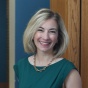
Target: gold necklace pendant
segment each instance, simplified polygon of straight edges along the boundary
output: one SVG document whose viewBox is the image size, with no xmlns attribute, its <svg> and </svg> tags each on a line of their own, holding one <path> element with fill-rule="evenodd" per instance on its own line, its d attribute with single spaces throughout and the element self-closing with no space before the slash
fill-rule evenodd
<svg viewBox="0 0 88 88">
<path fill-rule="evenodd" d="M 41 72 L 45 70 L 47 67 L 48 66 L 46 66 L 39 70 L 35 65 L 34 67 L 37 72 Z"/>
<path fill-rule="evenodd" d="M 46 70 L 47 67 L 50 66 L 51 62 L 52 64 L 53 58 L 48 65 L 43 67 L 42 69 L 38 69 L 36 66 L 36 58 L 34 56 L 34 68 L 37 72 L 41 72 L 45 70 Z"/>
</svg>

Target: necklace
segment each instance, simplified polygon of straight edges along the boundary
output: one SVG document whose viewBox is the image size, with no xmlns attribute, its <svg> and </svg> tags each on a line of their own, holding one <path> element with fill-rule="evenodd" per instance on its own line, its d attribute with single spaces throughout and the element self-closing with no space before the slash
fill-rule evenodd
<svg viewBox="0 0 88 88">
<path fill-rule="evenodd" d="M 35 70 L 38 72 L 42 72 L 42 71 L 46 70 L 47 67 L 50 66 L 50 65 L 54 59 L 54 58 L 50 61 L 48 65 L 43 67 L 42 69 L 38 69 L 36 66 L 36 57 L 34 55 L 34 65 L 33 65 Z"/>
</svg>

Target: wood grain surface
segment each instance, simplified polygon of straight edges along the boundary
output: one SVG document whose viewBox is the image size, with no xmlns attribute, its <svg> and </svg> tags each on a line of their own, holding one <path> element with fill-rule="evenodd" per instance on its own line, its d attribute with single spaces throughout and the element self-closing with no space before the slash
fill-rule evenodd
<svg viewBox="0 0 88 88">
<path fill-rule="evenodd" d="M 80 69 L 79 65 L 80 63 L 79 58 L 80 60 L 80 0 L 51 0 L 50 5 L 51 5 L 50 8 L 55 11 L 61 14 L 61 15 L 64 20 L 70 39 L 70 42 L 67 50 L 65 55 L 63 56 L 68 59 L 74 63 L 78 69 Z"/>
<path fill-rule="evenodd" d="M 81 73 L 83 85 L 83 88 L 88 88 L 88 0 L 82 0 L 81 6 L 82 4 L 81 10 L 82 8 L 81 15 L 82 13 L 81 17 L 82 21 L 81 22 L 81 29 L 82 27 L 81 32 Z"/>
<path fill-rule="evenodd" d="M 61 15 L 64 20 L 68 33 L 70 37 L 70 43 L 65 55 L 64 56 L 70 60 L 76 65 L 79 70 L 81 75 L 83 88 L 88 88 L 88 0 L 51 0 L 51 4 L 50 2 L 51 8 L 52 10 L 56 11 L 61 14 Z"/>
</svg>

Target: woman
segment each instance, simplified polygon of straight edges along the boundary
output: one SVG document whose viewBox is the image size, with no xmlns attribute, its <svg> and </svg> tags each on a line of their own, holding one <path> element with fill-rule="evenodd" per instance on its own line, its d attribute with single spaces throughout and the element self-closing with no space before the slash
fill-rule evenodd
<svg viewBox="0 0 88 88">
<path fill-rule="evenodd" d="M 27 58 L 23 59 L 21 59 L 15 66 L 14 64 L 14 69 L 19 80 L 19 88 L 82 88 L 81 83 L 81 79 L 79 73 L 73 63 L 69 61 L 62 57 L 62 56 L 66 49 L 68 45 L 69 38 L 64 24 L 62 19 L 60 15 L 54 12 L 49 9 L 41 9 L 32 17 L 28 24 L 26 29 L 24 33 L 23 39 L 23 43 L 25 51 L 25 52 L 30 53 L 35 53 Z"/>
</svg>

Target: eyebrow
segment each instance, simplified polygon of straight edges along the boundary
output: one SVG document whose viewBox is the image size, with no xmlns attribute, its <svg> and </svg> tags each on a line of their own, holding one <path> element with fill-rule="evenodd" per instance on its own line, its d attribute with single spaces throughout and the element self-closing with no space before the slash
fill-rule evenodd
<svg viewBox="0 0 88 88">
<path fill-rule="evenodd" d="M 39 28 L 44 29 L 43 27 L 39 27 Z"/>
<path fill-rule="evenodd" d="M 52 28 L 49 30 L 58 30 L 56 28 Z M 39 28 L 44 29 L 43 27 L 39 27 Z"/>
</svg>

